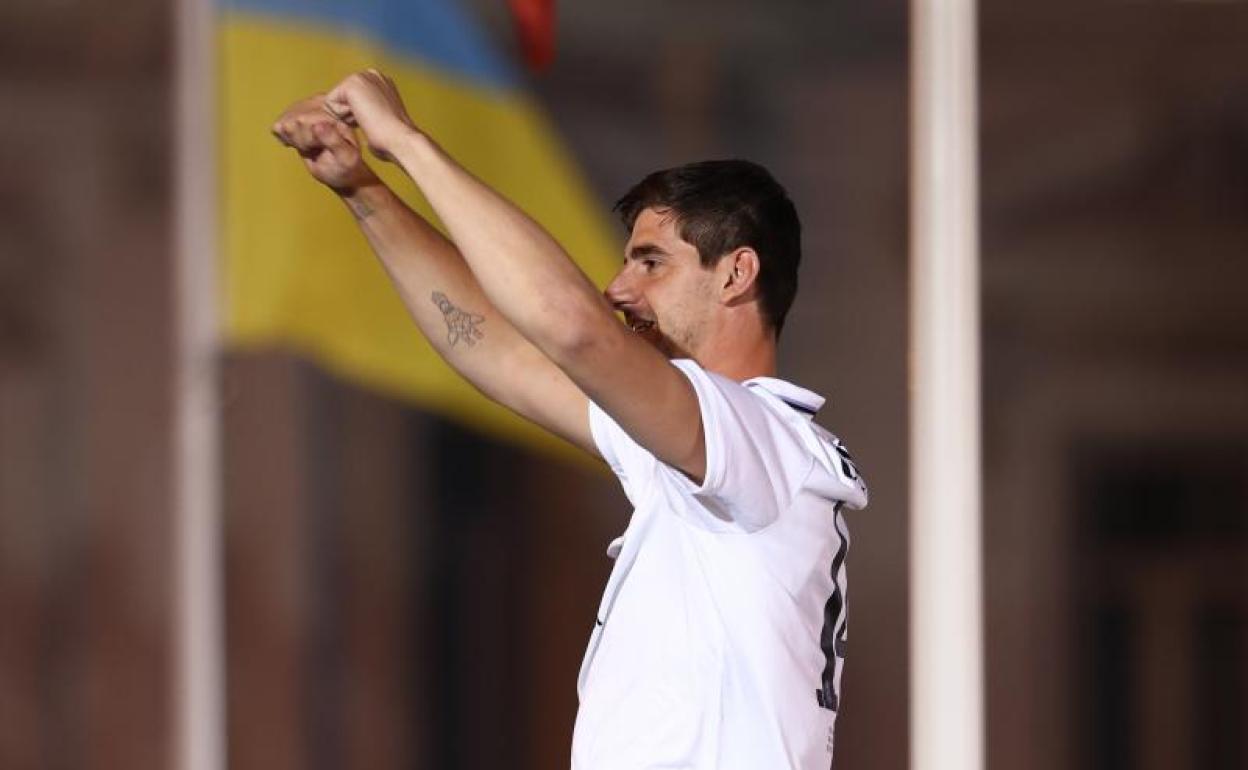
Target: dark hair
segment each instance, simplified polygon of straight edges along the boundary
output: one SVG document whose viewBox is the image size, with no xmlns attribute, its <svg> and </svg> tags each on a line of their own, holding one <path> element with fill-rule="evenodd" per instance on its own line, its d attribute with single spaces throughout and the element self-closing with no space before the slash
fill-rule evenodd
<svg viewBox="0 0 1248 770">
<path fill-rule="evenodd" d="M 783 187 L 760 165 L 745 160 L 713 160 L 693 163 L 651 173 L 619 199 L 614 207 L 630 231 L 641 212 L 648 208 L 669 209 L 676 218 L 677 230 L 681 238 L 697 248 L 702 266 L 712 267 L 725 255 L 738 248 L 750 247 L 758 254 L 760 265 L 758 281 L 761 311 L 778 337 L 797 290 L 797 270 L 800 260 L 800 223 L 794 206 Z"/>
</svg>

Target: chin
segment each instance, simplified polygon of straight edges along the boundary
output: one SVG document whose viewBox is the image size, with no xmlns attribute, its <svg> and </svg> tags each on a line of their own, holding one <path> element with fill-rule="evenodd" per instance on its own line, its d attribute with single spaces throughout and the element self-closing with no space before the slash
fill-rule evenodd
<svg viewBox="0 0 1248 770">
<path fill-rule="evenodd" d="M 662 336 L 651 343 L 664 355 L 670 360 L 684 358 L 692 358 L 691 354 L 667 336 Z"/>
</svg>

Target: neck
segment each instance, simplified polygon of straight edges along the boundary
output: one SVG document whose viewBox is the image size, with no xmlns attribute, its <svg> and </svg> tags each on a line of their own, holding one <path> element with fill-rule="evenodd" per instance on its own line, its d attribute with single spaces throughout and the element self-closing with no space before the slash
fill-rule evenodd
<svg viewBox="0 0 1248 770">
<path fill-rule="evenodd" d="M 757 324 L 739 325 L 725 324 L 714 337 L 706 342 L 694 357 L 703 368 L 739 382 L 758 376 L 776 376 L 776 338 L 771 331 Z"/>
</svg>

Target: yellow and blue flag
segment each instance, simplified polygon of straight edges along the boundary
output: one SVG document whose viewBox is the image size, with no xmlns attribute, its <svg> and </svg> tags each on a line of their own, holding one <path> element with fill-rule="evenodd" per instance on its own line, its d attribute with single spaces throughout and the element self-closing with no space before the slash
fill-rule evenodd
<svg viewBox="0 0 1248 770">
<path fill-rule="evenodd" d="M 460 162 L 542 223 L 600 286 L 618 263 L 618 244 L 603 212 L 552 128 L 508 62 L 452 0 L 223 0 L 220 10 L 220 54 L 224 331 L 228 345 L 236 349 L 282 347 L 300 352 L 346 379 L 393 394 L 492 434 L 558 450 L 561 443 L 481 397 L 441 361 L 410 321 L 398 296 L 344 207 L 308 176 L 298 160 L 272 140 L 268 126 L 292 101 L 327 90 L 351 72 L 375 65 L 394 78 L 414 119 Z M 373 162 L 384 179 L 422 214 L 436 221 L 410 181 L 390 165 Z"/>
</svg>

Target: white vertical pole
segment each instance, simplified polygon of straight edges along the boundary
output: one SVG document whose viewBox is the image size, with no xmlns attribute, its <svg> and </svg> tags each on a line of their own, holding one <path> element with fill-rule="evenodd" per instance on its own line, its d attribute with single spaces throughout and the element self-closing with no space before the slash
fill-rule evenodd
<svg viewBox="0 0 1248 770">
<path fill-rule="evenodd" d="M 912 413 L 911 438 L 911 770 L 982 770 L 984 752 L 979 365 L 979 302 L 977 208 L 976 18 L 974 0 L 912 0 L 912 25 L 911 340 Z"/>
<path fill-rule="evenodd" d="M 216 259 L 215 55 L 216 23 L 213 0 L 177 0 L 175 35 L 175 285 L 174 470 L 175 638 L 173 703 L 175 711 L 174 766 L 179 770 L 221 770 L 225 767 L 223 617 L 220 533 L 218 366 L 217 283 Z"/>
</svg>

